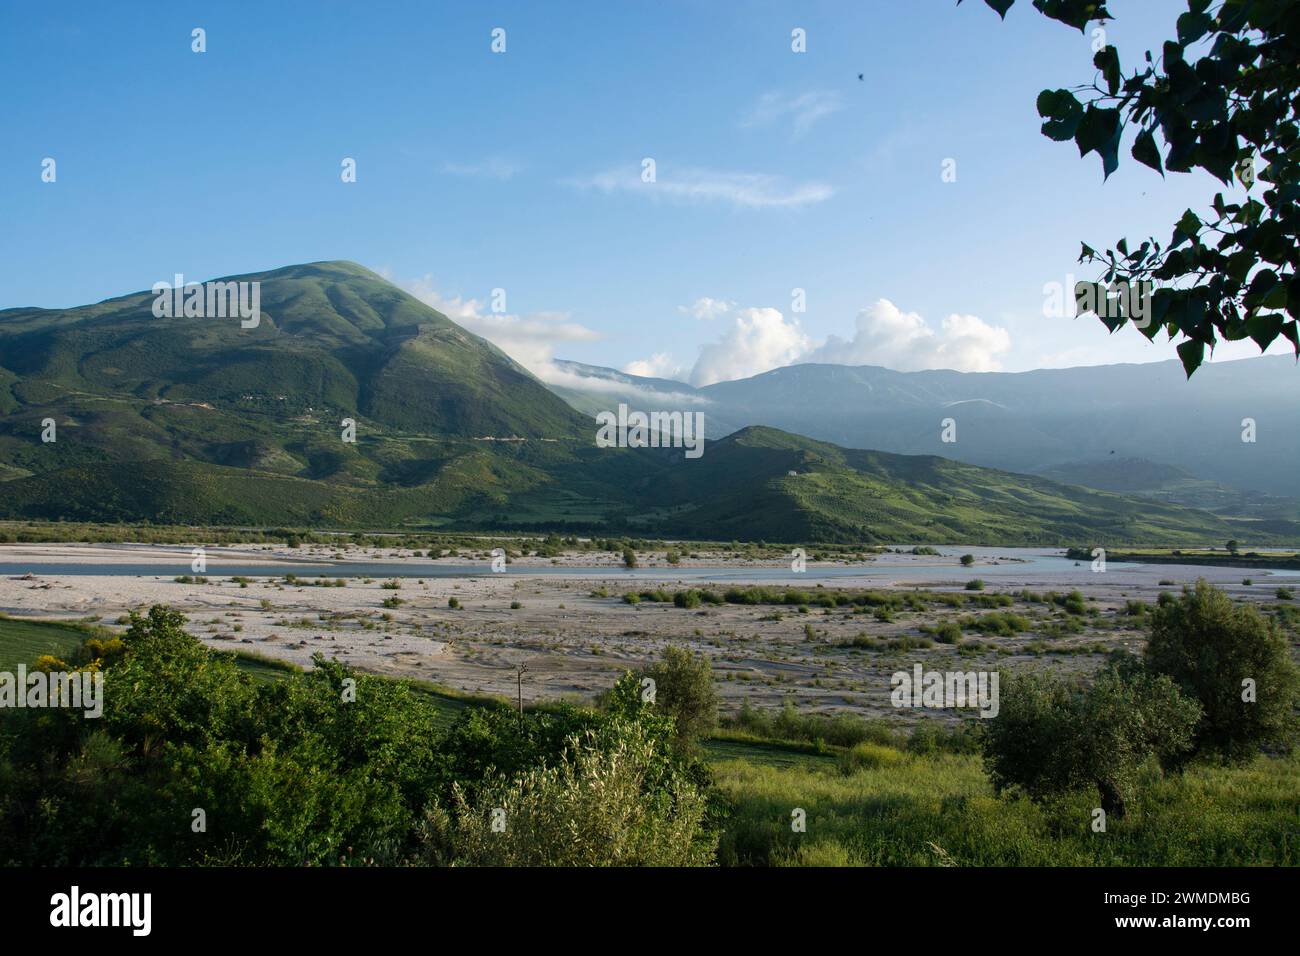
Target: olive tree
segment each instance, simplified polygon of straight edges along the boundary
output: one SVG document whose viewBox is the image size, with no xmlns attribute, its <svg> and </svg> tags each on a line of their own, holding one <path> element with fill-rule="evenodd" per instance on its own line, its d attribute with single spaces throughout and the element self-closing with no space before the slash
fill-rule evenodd
<svg viewBox="0 0 1300 956">
<path fill-rule="evenodd" d="M 1146 667 L 1173 680 L 1186 694 L 1199 702 L 1203 713 L 1195 731 L 1196 754 L 1238 763 L 1252 758 L 1263 747 L 1289 748 L 1296 732 L 1295 708 L 1300 680 L 1286 640 L 1274 622 L 1261 615 L 1252 605 L 1235 605 L 1226 593 L 1201 579 L 1179 597 L 1161 602 L 1152 613 L 1151 630 L 1145 653 Z"/>
<path fill-rule="evenodd" d="M 997 793 L 1019 790 L 1037 802 L 1077 791 L 1099 794 L 1101 807 L 1110 815 L 1123 818 L 1140 769 L 1150 761 L 1175 762 L 1190 745 L 1192 732 L 1200 712 L 1197 703 L 1183 696 L 1167 677 L 1107 668 L 1091 684 L 1042 671 L 1014 674 L 1003 682 L 999 715 L 985 722 L 982 744 L 984 764 Z"/>
</svg>

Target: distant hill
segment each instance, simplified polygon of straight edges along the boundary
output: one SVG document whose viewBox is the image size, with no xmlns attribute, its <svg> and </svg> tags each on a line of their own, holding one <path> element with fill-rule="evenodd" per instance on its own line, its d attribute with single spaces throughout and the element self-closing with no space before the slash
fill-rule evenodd
<svg viewBox="0 0 1300 956">
<path fill-rule="evenodd" d="M 1090 461 L 1073 462 L 1040 470 L 1037 474 L 1055 481 L 1152 499 L 1169 504 L 1200 509 L 1220 516 L 1248 519 L 1252 526 L 1287 533 L 1286 529 L 1300 527 L 1300 499 L 1235 488 L 1223 483 L 1198 478 L 1179 468 L 1139 458 L 1109 457 Z"/>
<path fill-rule="evenodd" d="M 906 454 L 931 454 L 1022 473 L 1115 456 L 1164 462 L 1199 478 L 1250 491 L 1300 499 L 1300 370 L 1291 356 L 1262 357 L 1203 365 L 1189 381 L 1178 361 L 1005 373 L 964 373 L 946 370 L 899 372 L 871 366 L 800 364 L 697 389 L 678 383 L 624 376 L 629 386 L 666 396 L 685 389 L 717 426 L 709 432 L 718 436 L 745 425 L 766 425 L 855 448 L 870 448 Z M 941 441 L 941 421 L 951 416 L 957 423 L 957 442 Z M 1256 423 L 1256 442 L 1241 441 L 1243 419 Z"/>
<path fill-rule="evenodd" d="M 357 264 L 323 261 L 225 280 L 260 282 L 262 315 L 258 328 L 242 330 L 237 319 L 155 318 L 149 291 L 69 310 L 13 309 L 0 312 L 0 517 L 197 524 L 529 530 L 755 540 L 1020 544 L 1136 543 L 1197 544 L 1229 538 L 1269 544 L 1296 532 L 1285 524 L 1244 526 L 1204 512 L 961 463 L 947 458 L 845 449 L 769 427 L 746 427 L 708 443 L 704 457 L 689 461 L 679 449 L 597 448 L 593 423 L 492 346 Z M 602 376 L 602 407 L 614 407 L 623 388 L 632 406 L 678 383 Z M 677 401 L 700 400 L 709 422 L 718 391 L 683 391 Z M 356 421 L 356 443 L 341 441 L 342 419 Z M 57 441 L 41 442 L 43 420 L 57 422 Z"/>
<path fill-rule="evenodd" d="M 1120 457 L 1109 457 L 1088 461 L 1077 461 L 1042 469 L 1037 473 L 1052 480 L 1115 492 L 1155 492 L 1175 484 L 1196 481 L 1195 477 L 1183 469 L 1142 458 Z"/>
<path fill-rule="evenodd" d="M 1055 483 L 1049 480 L 978 467 L 935 456 L 910 456 L 844 448 L 769 428 L 749 427 L 710 445 L 708 454 L 688 468 L 676 468 L 659 478 L 662 502 L 699 501 L 700 506 L 675 513 L 667 523 L 677 530 L 703 520 L 722 538 L 747 537 L 756 514 L 763 514 L 768 536 L 784 540 L 959 542 L 985 540 L 1028 542 L 1154 540 L 1189 535 L 1215 541 L 1234 530 L 1232 523 L 1183 508 Z M 1186 523 L 1193 514 L 1195 531 Z"/>
</svg>

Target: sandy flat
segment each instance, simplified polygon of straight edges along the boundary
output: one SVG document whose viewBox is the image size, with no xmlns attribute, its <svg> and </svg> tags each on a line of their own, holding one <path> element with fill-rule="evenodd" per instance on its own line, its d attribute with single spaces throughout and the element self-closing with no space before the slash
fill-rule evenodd
<svg viewBox="0 0 1300 956">
<path fill-rule="evenodd" d="M 25 545 L 0 547 L 0 565 L 31 564 L 30 573 L 0 575 L 0 613 L 33 618 L 95 618 L 113 627 L 128 610 L 169 603 L 190 616 L 189 630 L 211 647 L 250 651 L 307 665 L 318 652 L 375 673 L 420 677 L 462 690 L 514 696 L 516 664 L 527 664 L 524 691 L 526 698 L 588 698 L 611 685 L 620 673 L 654 660 L 668 643 L 684 646 L 710 657 L 725 709 L 734 709 L 744 700 L 766 708 L 791 698 L 810 710 L 889 713 L 889 676 L 919 660 L 927 667 L 968 670 L 1031 663 L 1075 669 L 1098 666 L 1101 653 L 1032 655 L 1029 650 L 1049 624 L 1043 604 L 1020 603 L 1009 609 L 1034 618 L 1032 630 L 1008 638 L 966 633 L 986 646 L 982 651 L 960 655 L 949 645 L 910 651 L 866 651 L 841 645 L 859 635 L 882 638 L 918 635 L 920 626 L 983 612 L 940 608 L 898 613 L 890 622 L 841 607 L 826 615 L 815 605 L 804 615 L 792 607 L 725 605 L 684 609 L 657 603 L 627 604 L 620 595 L 662 583 L 668 589 L 706 586 L 695 560 L 643 568 L 632 581 L 611 556 L 607 575 L 598 574 L 590 553 L 565 555 L 567 567 L 588 569 L 581 579 L 539 572 L 551 559 L 516 559 L 503 574 L 401 579 L 399 589 L 385 589 L 383 578 L 348 577 L 343 588 L 287 584 L 275 562 L 319 560 L 329 550 L 241 547 L 208 550 L 207 584 L 179 583 L 173 578 L 188 571 L 189 547 Z M 865 564 L 850 577 L 825 577 L 845 564 L 809 565 L 806 574 L 771 576 L 783 562 L 762 562 L 751 570 L 763 584 L 815 592 L 818 582 L 829 587 L 960 590 L 972 576 L 988 581 L 986 593 L 1077 589 L 1096 602 L 1100 613 L 1085 633 L 1051 638 L 1051 647 L 1141 647 L 1142 635 L 1122 612 L 1127 599 L 1154 601 L 1159 591 L 1204 575 L 1238 596 L 1268 601 L 1282 579 L 1240 569 L 1114 565 L 1102 575 L 1064 561 L 1050 572 L 1037 572 L 988 552 L 975 568 L 962 568 L 955 557 L 881 556 L 902 566 L 882 571 Z M 47 569 L 58 564 L 132 565 L 146 561 L 166 561 L 166 573 L 147 575 L 61 574 Z M 406 559 L 410 552 L 352 549 L 350 571 Z M 266 571 L 242 587 L 221 572 L 221 564 L 247 565 L 266 562 Z M 745 565 L 714 558 L 713 570 L 744 577 Z M 466 553 L 449 563 L 475 567 Z M 716 590 L 736 584 L 732 576 Z M 447 607 L 453 596 L 464 606 Z"/>
</svg>

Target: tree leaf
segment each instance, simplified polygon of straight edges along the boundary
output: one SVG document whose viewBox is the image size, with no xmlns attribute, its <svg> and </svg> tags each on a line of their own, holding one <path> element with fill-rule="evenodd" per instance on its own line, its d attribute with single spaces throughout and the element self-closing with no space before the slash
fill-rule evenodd
<svg viewBox="0 0 1300 956">
<path fill-rule="evenodd" d="M 1108 91 L 1112 96 L 1116 95 L 1119 89 L 1122 77 L 1118 52 L 1114 46 L 1108 45 L 1094 55 L 1094 64 L 1101 72 L 1107 84 Z"/>
<path fill-rule="evenodd" d="M 1039 115 L 1048 119 L 1041 128 L 1042 134 L 1058 142 L 1073 139 L 1083 115 L 1083 107 L 1070 91 L 1062 89 L 1041 91 L 1037 99 L 1036 104 Z"/>
<path fill-rule="evenodd" d="M 1164 172 L 1159 151 L 1152 130 L 1144 129 L 1138 135 L 1132 148 L 1131 153 L 1134 159 L 1155 170 L 1163 176 Z"/>
<path fill-rule="evenodd" d="M 1186 375 L 1189 379 L 1196 369 L 1202 364 L 1204 356 L 1204 342 L 1189 339 L 1177 346 L 1177 352 L 1182 362 Z"/>
<path fill-rule="evenodd" d="M 1256 343 L 1261 351 L 1265 351 L 1282 330 L 1284 322 L 1280 315 L 1272 314 L 1256 315 L 1246 319 L 1246 325 L 1250 336 Z"/>
<path fill-rule="evenodd" d="M 1097 107 L 1089 103 L 1075 135 L 1075 140 L 1082 158 L 1092 151 L 1099 150 L 1115 137 L 1120 127 L 1119 109 Z"/>
<path fill-rule="evenodd" d="M 1089 21 L 1112 19 L 1102 0 L 1033 0 L 1034 7 L 1050 18 L 1076 28 L 1083 33 Z"/>
<path fill-rule="evenodd" d="M 1176 31 L 1179 43 L 1185 47 L 1194 43 L 1205 35 L 1214 25 L 1213 19 L 1206 13 L 1187 12 L 1178 17 L 1176 25 Z"/>
<path fill-rule="evenodd" d="M 1187 209 L 1184 214 L 1177 223 L 1177 230 L 1189 239 L 1194 239 L 1198 236 L 1202 226 L 1201 220 L 1191 209 Z"/>
</svg>

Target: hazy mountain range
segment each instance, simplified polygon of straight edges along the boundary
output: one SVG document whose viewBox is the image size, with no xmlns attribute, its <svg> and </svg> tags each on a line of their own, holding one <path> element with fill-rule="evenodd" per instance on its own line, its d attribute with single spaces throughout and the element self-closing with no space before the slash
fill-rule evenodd
<svg viewBox="0 0 1300 956">
<path fill-rule="evenodd" d="M 1300 370 L 1292 356 L 1265 356 L 1205 365 L 1188 381 L 1178 361 L 1008 373 L 964 373 L 946 370 L 899 372 L 879 367 L 805 364 L 776 369 L 753 377 L 696 388 L 677 381 L 643 378 L 580 363 L 557 362 L 564 371 L 585 378 L 590 387 L 554 389 L 577 407 L 589 413 L 622 400 L 635 407 L 677 404 L 704 411 L 708 436 L 719 437 L 746 425 L 763 424 L 842 445 L 908 454 L 933 454 L 988 467 L 1042 474 L 1110 490 L 1153 490 L 1098 477 L 1097 465 L 1109 458 L 1139 460 L 1179 471 L 1184 478 L 1216 482 L 1238 490 L 1300 499 Z M 942 421 L 954 419 L 956 442 L 942 442 Z M 1255 442 L 1242 442 L 1244 418 L 1255 421 Z"/>
<path fill-rule="evenodd" d="M 545 530 L 776 541 L 1054 543 L 1270 541 L 1297 536 L 1297 524 L 1277 516 L 1243 522 L 1172 503 L 1090 489 L 952 460 L 968 455 L 1005 467 L 1043 466 L 1028 437 L 1002 437 L 1006 461 L 990 451 L 1000 427 L 1033 427 L 1040 446 L 1053 440 L 1074 459 L 1097 444 L 1095 437 L 1056 433 L 1040 409 L 1018 406 L 1013 385 L 972 396 L 963 381 L 1020 382 L 1024 378 L 802 366 L 698 390 L 671 381 L 606 382 L 597 389 L 603 403 L 622 387 L 639 396 L 679 392 L 740 431 L 710 442 L 702 459 L 690 460 L 678 449 L 596 448 L 589 395 L 573 395 L 577 410 L 496 348 L 356 263 L 320 262 L 220 280 L 260 282 L 261 323 L 245 330 L 236 318 L 156 318 L 152 292 L 137 292 L 80 308 L 0 310 L 0 517 L 172 523 Z M 1286 456 L 1269 443 L 1284 416 L 1264 401 L 1263 370 L 1253 381 L 1261 438 L 1258 449 L 1276 460 Z M 1055 392 L 1061 414 L 1088 421 L 1082 385 L 1072 398 L 1049 377 L 1069 373 L 1029 373 L 1044 376 L 1036 394 Z M 775 425 L 859 445 L 942 453 L 945 457 L 847 449 L 768 426 Z M 1215 417 L 1238 415 L 1206 395 L 1197 413 L 1204 439 Z M 959 418 L 959 443 L 940 445 L 936 409 Z M 1130 394 L 1165 388 L 1161 376 L 1127 371 Z M 1118 411 L 1102 416 L 1119 444 Z M 343 419 L 355 421 L 356 442 L 344 441 Z M 1115 396 L 1099 396 L 1096 408 L 1115 409 Z M 53 420 L 54 441 L 41 440 Z"/>
</svg>

